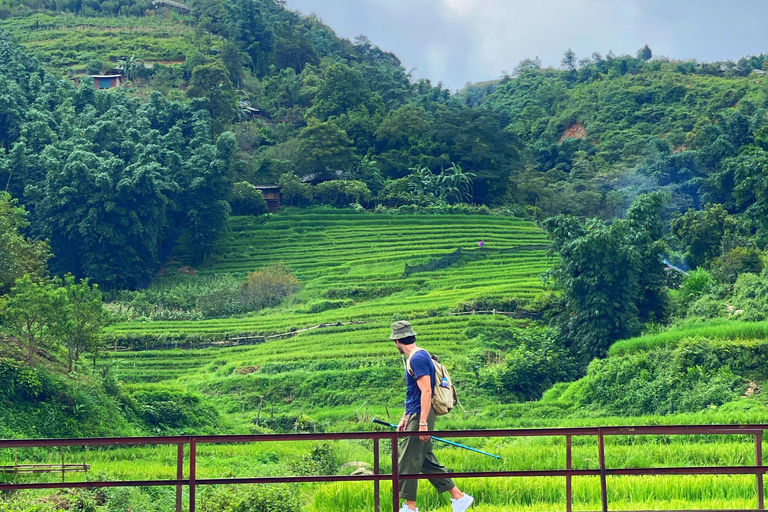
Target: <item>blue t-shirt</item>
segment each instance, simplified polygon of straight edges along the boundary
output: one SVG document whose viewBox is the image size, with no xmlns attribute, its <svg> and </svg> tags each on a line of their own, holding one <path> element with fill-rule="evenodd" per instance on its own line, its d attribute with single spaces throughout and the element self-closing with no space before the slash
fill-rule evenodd
<svg viewBox="0 0 768 512">
<path fill-rule="evenodd" d="M 410 362 L 412 370 L 414 374 L 413 378 L 408 372 L 406 364 L 406 382 L 407 388 L 405 406 L 405 414 L 419 414 L 421 411 L 421 392 L 416 381 L 420 377 L 426 375 L 430 375 L 431 388 L 434 389 L 436 378 L 435 368 L 430 356 L 426 350 L 420 350 L 413 355 Z"/>
</svg>

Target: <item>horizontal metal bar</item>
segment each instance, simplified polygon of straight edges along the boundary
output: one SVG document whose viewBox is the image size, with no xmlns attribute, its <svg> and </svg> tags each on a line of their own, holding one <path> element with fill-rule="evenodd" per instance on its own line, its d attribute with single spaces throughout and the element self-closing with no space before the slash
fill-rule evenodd
<svg viewBox="0 0 768 512">
<path fill-rule="evenodd" d="M 538 470 L 516 471 L 475 472 L 454 472 L 434 474 L 401 474 L 399 479 L 412 480 L 419 480 L 437 478 L 475 478 L 479 477 L 484 478 L 513 477 L 552 477 L 575 476 L 600 476 L 600 470 L 571 470 Z"/>
<path fill-rule="evenodd" d="M 363 482 L 372 481 L 392 481 L 392 475 L 382 474 L 377 475 L 370 475 L 348 476 L 341 475 L 325 476 L 294 476 L 272 477 L 255 477 L 233 478 L 196 479 L 196 485 L 216 485 L 239 484 L 271 484 L 276 483 L 331 482 L 350 482 L 359 481 Z"/>
<path fill-rule="evenodd" d="M 748 474 L 755 475 L 768 473 L 768 466 L 733 466 L 731 467 L 686 467 L 664 468 L 634 468 L 612 469 L 606 469 L 607 475 L 705 475 Z"/>
<path fill-rule="evenodd" d="M 194 438 L 196 442 L 206 444 L 287 441 L 315 441 L 367 439 L 389 439 L 393 436 L 406 437 L 417 435 L 439 435 L 443 437 L 520 437 L 575 436 L 596 436 L 598 431 L 598 427 L 568 427 L 560 428 L 473 430 L 458 431 L 402 432 L 359 432 L 308 434 L 277 434 L 201 436 L 137 437 L 107 438 L 35 439 L 9 440 L 0 440 L 0 448 L 27 447 L 98 446 L 142 445 L 159 445 L 189 443 Z M 731 435 L 749 435 L 768 430 L 768 423 L 757 425 L 693 425 L 627 426 L 601 427 L 605 436 L 622 435 L 687 435 L 708 434 Z"/>
<path fill-rule="evenodd" d="M 189 443 L 192 438 L 189 436 L 170 436 L 166 437 L 134 437 L 112 438 L 92 438 L 36 439 L 0 440 L 0 449 L 10 448 L 33 447 L 53 447 L 76 446 L 105 446 L 158 445 Z"/>
<path fill-rule="evenodd" d="M 76 488 L 96 488 L 119 487 L 135 487 L 158 486 L 166 486 L 189 485 L 189 479 L 181 479 L 179 480 L 115 481 L 68 482 L 50 483 L 35 483 L 13 484 L 0 484 L 0 491 L 7 490 L 55 489 Z"/>
</svg>

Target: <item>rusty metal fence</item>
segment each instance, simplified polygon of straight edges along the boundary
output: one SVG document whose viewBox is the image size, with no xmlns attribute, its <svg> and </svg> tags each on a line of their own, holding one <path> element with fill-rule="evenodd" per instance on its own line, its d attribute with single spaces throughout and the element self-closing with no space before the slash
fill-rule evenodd
<svg viewBox="0 0 768 512">
<path fill-rule="evenodd" d="M 427 479 L 430 475 L 398 474 L 398 441 L 402 437 L 426 434 L 422 432 L 356 432 L 351 433 L 242 435 L 236 436 L 188 436 L 78 439 L 0 440 L 0 449 L 44 447 L 175 445 L 177 449 L 176 478 L 167 480 L 146 480 L 0 484 L 0 491 L 40 489 L 167 486 L 176 486 L 176 512 L 182 512 L 184 486 L 189 488 L 189 512 L 196 512 L 196 491 L 200 486 L 230 484 L 264 484 L 310 482 L 374 482 L 374 512 L 380 512 L 380 482 L 387 481 L 392 483 L 393 512 L 398 512 L 399 498 L 398 486 L 401 479 Z M 696 426 L 642 426 L 485 430 L 475 430 L 425 433 L 448 438 L 535 437 L 565 437 L 566 467 L 558 470 L 522 470 L 449 473 L 441 476 L 453 478 L 486 478 L 555 477 L 564 478 L 566 486 L 565 512 L 573 511 L 572 477 L 599 476 L 602 511 L 609 512 L 607 476 L 665 475 L 754 475 L 756 479 L 756 508 L 751 510 L 765 510 L 763 480 L 768 467 L 763 465 L 762 441 L 767 425 L 700 425 Z M 197 447 L 203 444 L 248 443 L 274 443 L 292 441 L 336 441 L 341 440 L 373 440 L 373 474 L 356 476 L 296 476 L 228 478 L 197 478 Z M 647 435 L 662 436 L 685 435 L 745 435 L 754 437 L 755 464 L 751 466 L 627 468 L 610 468 L 606 467 L 605 438 L 609 436 L 642 436 Z M 597 437 L 599 469 L 572 469 L 572 441 L 574 437 Z M 380 441 L 391 443 L 392 474 L 380 473 Z M 188 462 L 188 478 L 184 478 L 185 462 Z"/>
</svg>

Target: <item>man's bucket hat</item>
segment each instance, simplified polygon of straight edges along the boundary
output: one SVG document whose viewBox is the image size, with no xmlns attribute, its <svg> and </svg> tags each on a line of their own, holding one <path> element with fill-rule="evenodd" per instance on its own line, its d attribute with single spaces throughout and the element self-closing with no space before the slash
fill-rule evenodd
<svg viewBox="0 0 768 512">
<path fill-rule="evenodd" d="M 416 336 L 416 332 L 412 328 L 410 322 L 406 321 L 398 321 L 392 324 L 392 333 L 390 337 L 391 340 L 397 340 L 405 338 L 411 336 Z"/>
</svg>

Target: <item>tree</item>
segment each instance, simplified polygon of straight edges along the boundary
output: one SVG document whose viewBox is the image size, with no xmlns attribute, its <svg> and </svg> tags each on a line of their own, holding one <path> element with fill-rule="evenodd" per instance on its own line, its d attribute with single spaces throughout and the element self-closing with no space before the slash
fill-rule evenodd
<svg viewBox="0 0 768 512">
<path fill-rule="evenodd" d="M 345 171 L 356 159 L 352 140 L 348 136 L 346 132 L 331 122 L 321 122 L 315 119 L 310 119 L 307 126 L 300 131 L 299 138 L 302 149 L 300 164 L 303 172 L 314 174 L 314 179 L 320 181 L 337 177 L 337 171 Z"/>
<path fill-rule="evenodd" d="M 16 281 L 8 298 L 0 300 L 0 318 L 2 318 L 2 328 L 9 334 L 17 339 L 22 349 L 25 362 L 31 365 L 41 356 L 48 356 L 59 347 L 61 329 L 66 317 L 66 294 L 61 288 L 57 288 L 51 282 L 34 282 L 29 275 L 24 275 Z"/>
<path fill-rule="evenodd" d="M 24 208 L 19 206 L 7 193 L 0 192 L 0 296 L 7 294 L 17 279 L 26 274 L 30 275 L 33 281 L 38 282 L 46 275 L 47 271 L 46 265 L 51 256 L 46 242 L 32 240 L 24 237 L 20 232 L 29 226 Z"/>
<path fill-rule="evenodd" d="M 563 69 L 573 72 L 576 71 L 578 61 L 575 52 L 570 48 L 565 52 L 561 61 L 561 65 Z"/>
<path fill-rule="evenodd" d="M 686 253 L 686 260 L 691 267 L 707 266 L 714 258 L 720 255 L 723 238 L 736 231 L 736 219 L 726 211 L 722 204 L 713 204 L 700 211 L 690 209 L 683 215 L 671 221 L 671 232 L 679 242 Z"/>
<path fill-rule="evenodd" d="M 107 313 L 103 306 L 102 297 L 97 285 L 90 286 L 87 278 L 78 283 L 73 275 L 67 274 L 63 280 L 59 279 L 56 283 L 64 292 L 66 303 L 61 313 L 62 321 L 57 327 L 59 337 L 64 340 L 68 353 L 68 371 L 71 372 L 82 354 L 89 353 L 96 355 L 102 346 L 102 330 L 107 323 L 108 317 Z"/>
<path fill-rule="evenodd" d="M 247 182 L 239 182 L 234 184 L 232 192 L 229 198 L 229 203 L 232 209 L 233 215 L 250 215 L 257 216 L 266 213 L 269 209 L 261 191 L 251 184 Z"/>
<path fill-rule="evenodd" d="M 594 357 L 604 357 L 613 341 L 639 334 L 642 321 L 657 313 L 660 304 L 650 304 L 654 298 L 658 300 L 663 290 L 663 283 L 659 283 L 659 276 L 663 276 L 660 241 L 662 236 L 661 208 L 664 198 L 663 194 L 655 193 L 637 198 L 624 217 L 609 226 L 596 218 L 583 222 L 572 216 L 560 215 L 546 220 L 544 224 L 552 240 L 552 252 L 560 255 L 560 263 L 551 272 L 557 284 L 563 289 L 565 310 L 556 321 L 560 338 L 577 353 L 585 364 Z"/>
<path fill-rule="evenodd" d="M 210 114 L 212 121 L 212 135 L 217 135 L 223 131 L 224 127 L 233 121 L 236 111 L 236 99 L 235 90 L 230 79 L 230 73 L 220 62 L 198 66 L 193 70 L 187 95 L 192 98 L 203 98 L 207 100 L 206 107 Z"/>
<path fill-rule="evenodd" d="M 298 176 L 292 173 L 285 173 L 279 177 L 279 184 L 281 188 L 281 195 L 288 200 L 290 206 L 299 206 L 303 204 L 309 204 L 313 198 L 313 192 L 311 184 L 302 183 Z"/>
<path fill-rule="evenodd" d="M 637 57 L 639 60 L 646 61 L 650 61 L 653 56 L 653 54 L 651 49 L 647 44 L 637 52 Z"/>
<path fill-rule="evenodd" d="M 371 193 L 367 186 L 362 181 L 348 180 L 333 180 L 321 183 L 315 187 L 315 197 L 322 203 L 327 204 L 341 208 L 347 206 L 352 203 L 364 204 L 370 201 L 372 197 Z"/>
<path fill-rule="evenodd" d="M 438 183 L 439 197 L 449 203 L 468 201 L 472 199 L 472 192 L 474 173 L 463 171 L 460 165 L 452 163 L 450 167 L 442 171 L 439 176 Z"/>
<path fill-rule="evenodd" d="M 323 78 L 318 87 L 314 106 L 308 111 L 307 115 L 312 116 L 324 121 L 333 116 L 337 116 L 349 110 L 362 106 L 371 112 L 373 105 L 370 91 L 361 73 L 343 64 L 333 64 L 325 70 Z"/>
</svg>

